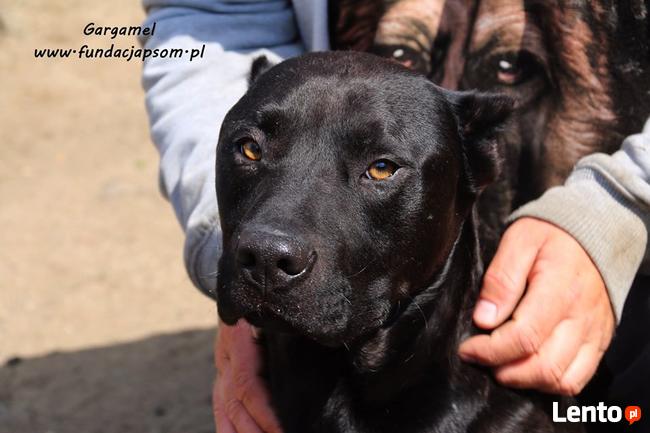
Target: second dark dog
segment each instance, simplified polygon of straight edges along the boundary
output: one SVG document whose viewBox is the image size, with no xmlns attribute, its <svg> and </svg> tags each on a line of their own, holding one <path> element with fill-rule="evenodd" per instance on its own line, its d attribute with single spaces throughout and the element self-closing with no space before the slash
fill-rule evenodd
<svg viewBox="0 0 650 433">
<path fill-rule="evenodd" d="M 549 413 L 551 401 L 567 402 L 560 398 L 512 391 L 496 385 L 488 372 L 461 362 L 456 353 L 460 340 L 471 333 L 471 313 L 482 271 L 478 248 L 475 202 L 482 189 L 497 177 L 499 157 L 495 136 L 510 112 L 510 101 L 502 97 L 444 91 L 401 65 L 366 54 L 337 52 L 306 55 L 271 68 L 262 60 L 255 63 L 250 90 L 225 117 L 217 152 L 217 190 L 223 233 L 223 254 L 219 264 L 218 303 L 221 318 L 231 325 L 242 317 L 264 330 L 265 359 L 274 403 L 286 433 L 333 432 L 537 432 L 581 431 L 580 426 L 552 423 Z"/>
</svg>

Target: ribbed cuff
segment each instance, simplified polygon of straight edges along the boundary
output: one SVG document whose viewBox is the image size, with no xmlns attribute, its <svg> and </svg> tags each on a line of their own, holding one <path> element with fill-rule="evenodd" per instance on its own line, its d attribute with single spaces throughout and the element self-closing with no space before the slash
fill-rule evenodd
<svg viewBox="0 0 650 433">
<path fill-rule="evenodd" d="M 644 256 L 648 237 L 647 229 L 637 209 L 614 189 L 600 173 L 590 167 L 576 169 L 564 186 L 551 188 L 538 199 L 521 207 L 510 216 L 509 221 L 528 216 L 544 220 L 554 224 L 571 234 L 587 252 L 599 270 L 608 290 L 617 321 L 619 321 L 627 295 Z"/>
</svg>

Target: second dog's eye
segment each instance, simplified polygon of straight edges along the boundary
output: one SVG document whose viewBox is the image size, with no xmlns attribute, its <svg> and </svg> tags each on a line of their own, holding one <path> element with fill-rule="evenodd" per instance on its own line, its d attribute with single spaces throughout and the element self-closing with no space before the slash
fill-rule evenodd
<svg viewBox="0 0 650 433">
<path fill-rule="evenodd" d="M 540 71 L 540 66 L 532 55 L 524 50 L 516 53 L 507 53 L 493 58 L 495 74 L 495 77 L 498 83 L 503 85 L 514 86 L 527 81 Z"/>
<path fill-rule="evenodd" d="M 381 159 L 374 162 L 369 166 L 364 175 L 369 179 L 374 180 L 383 180 L 393 176 L 398 169 L 398 165 L 390 161 L 385 159 Z"/>
<path fill-rule="evenodd" d="M 254 161 L 260 161 L 262 154 L 259 144 L 252 140 L 248 140 L 240 144 L 239 150 L 241 154 L 248 159 Z"/>
</svg>

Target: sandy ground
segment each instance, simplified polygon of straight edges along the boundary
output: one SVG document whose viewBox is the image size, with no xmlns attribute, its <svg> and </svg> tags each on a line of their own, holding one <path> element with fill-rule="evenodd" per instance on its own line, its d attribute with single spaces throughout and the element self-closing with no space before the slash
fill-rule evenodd
<svg viewBox="0 0 650 433">
<path fill-rule="evenodd" d="M 150 142 L 139 79 L 141 63 L 120 60 L 34 59 L 34 48 L 76 48 L 85 43 L 99 47 L 110 45 L 110 39 L 85 37 L 81 30 L 90 21 L 108 25 L 137 25 L 144 16 L 138 1 L 62 0 L 0 0 L 0 433 L 183 432 L 213 432 L 209 401 L 212 376 L 211 348 L 216 320 L 214 305 L 191 286 L 182 266 L 182 235 L 171 210 L 157 190 L 157 154 Z M 137 41 L 123 37 L 117 43 L 128 48 Z"/>
</svg>

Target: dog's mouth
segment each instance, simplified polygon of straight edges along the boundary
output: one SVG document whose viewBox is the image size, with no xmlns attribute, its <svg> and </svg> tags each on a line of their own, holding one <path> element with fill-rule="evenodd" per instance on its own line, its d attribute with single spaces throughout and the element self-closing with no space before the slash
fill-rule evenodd
<svg viewBox="0 0 650 433">
<path fill-rule="evenodd" d="M 346 344 L 341 336 L 327 334 L 329 333 L 310 332 L 305 327 L 295 323 L 281 313 L 277 313 L 271 306 L 264 305 L 259 311 L 250 313 L 244 315 L 245 320 L 254 326 L 266 332 L 279 333 L 297 336 L 303 336 L 312 340 L 323 346 L 333 348 L 339 347 Z"/>
<path fill-rule="evenodd" d="M 251 312 L 244 315 L 245 320 L 256 327 L 269 331 L 293 334 L 297 333 L 297 331 L 293 325 L 282 315 L 282 310 L 279 308 L 275 308 L 264 302 L 257 311 Z"/>
</svg>

